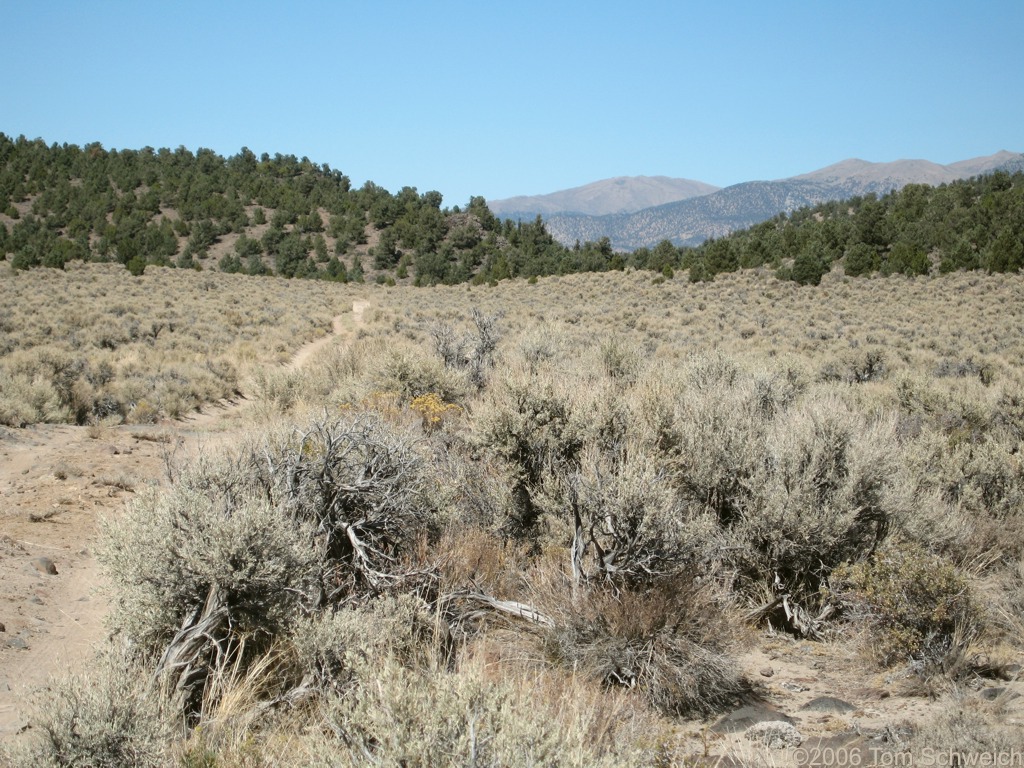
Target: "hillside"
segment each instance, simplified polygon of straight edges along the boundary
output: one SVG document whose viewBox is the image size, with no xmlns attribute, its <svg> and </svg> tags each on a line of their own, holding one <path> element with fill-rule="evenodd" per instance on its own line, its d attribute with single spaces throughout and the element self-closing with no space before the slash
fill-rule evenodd
<svg viewBox="0 0 1024 768">
<path fill-rule="evenodd" d="M 918 160 L 886 165 L 849 161 L 790 180 L 749 182 L 661 206 L 611 216 L 559 215 L 525 221 L 499 220 L 481 197 L 472 197 L 466 207 L 442 207 L 441 193 L 406 187 L 394 194 L 370 182 L 355 190 L 343 173 L 305 158 L 265 154 L 257 158 L 248 148 L 227 159 L 207 149 L 107 150 L 95 143 L 82 147 L 0 136 L 0 252 L 16 270 L 41 267 L 62 268 L 69 262 L 115 262 L 138 275 L 150 265 L 253 275 L 424 286 L 465 283 L 482 284 L 507 279 L 636 268 L 659 271 L 704 264 L 683 254 L 676 245 L 696 244 L 829 200 L 862 200 L 921 175 L 934 180 L 1024 166 L 1024 156 L 1004 153 L 941 167 Z M 991 259 L 984 255 L 1008 222 L 983 215 L 982 205 L 964 219 L 932 212 L 929 239 L 916 245 L 948 254 L 953 240 L 964 239 L 978 258 L 950 257 L 957 268 L 1005 270 L 1015 257 Z M 755 254 L 732 254 L 690 274 L 700 279 L 731 268 L 780 264 L 801 250 L 771 241 Z M 638 180 L 591 190 L 594 205 L 612 205 L 614 188 L 639 190 Z M 821 266 L 831 264 L 856 242 L 845 235 L 841 248 L 831 241 L 826 256 L 815 256 Z M 881 260 L 895 241 L 873 243 Z M 983 193 L 976 189 L 963 192 L 972 206 Z M 859 201 L 835 210 L 861 209 Z"/>
<path fill-rule="evenodd" d="M 936 185 L 997 170 L 1014 171 L 1024 169 L 1024 155 L 1002 151 L 993 155 L 944 165 L 921 161 L 900 161 L 889 163 L 873 163 L 860 160 L 848 160 L 806 174 L 774 181 L 752 181 L 730 186 L 713 193 L 626 214 L 597 216 L 568 213 L 545 215 L 545 222 L 554 239 L 568 245 L 578 241 L 595 241 L 607 236 L 615 249 L 629 251 L 642 247 L 651 247 L 666 238 L 676 245 L 697 245 L 704 241 L 767 220 L 778 214 L 825 202 L 870 194 L 882 195 L 911 183 Z"/>
<path fill-rule="evenodd" d="M 689 268 L 691 281 L 707 279 L 718 273 L 768 265 L 774 267 L 780 277 L 816 284 L 838 262 L 847 276 L 904 274 L 911 275 L 981 269 L 990 273 L 1015 272 L 1024 267 L 1024 173 L 995 172 L 935 187 L 914 183 L 880 197 L 870 194 L 821 204 L 772 219 L 717 240 L 708 240 L 696 249 L 682 249 L 679 266 Z"/>
<path fill-rule="evenodd" d="M 568 271 L 568 251 L 553 240 L 539 222 L 499 222 L 480 197 L 472 197 L 465 208 L 442 208 L 441 193 L 405 187 L 394 195 L 370 181 L 355 190 L 342 172 L 292 155 L 257 156 L 246 148 L 227 159 L 207 149 L 108 150 L 99 145 L 61 145 L 0 135 L 0 256 L 8 253 L 15 269 L 43 266 L 61 268 L 69 261 L 114 261 L 128 266 L 136 275 L 150 265 L 360 282 L 432 284 L 497 279 L 513 274 L 545 274 Z M 601 264 L 590 259 L 588 268 L 600 268 Z"/>
<path fill-rule="evenodd" d="M 660 176 L 633 176 L 612 178 L 548 194 L 486 201 L 490 209 L 500 217 L 530 221 L 538 214 L 546 216 L 554 214 L 575 213 L 593 216 L 627 213 L 715 192 L 719 187 L 698 181 Z"/>
</svg>

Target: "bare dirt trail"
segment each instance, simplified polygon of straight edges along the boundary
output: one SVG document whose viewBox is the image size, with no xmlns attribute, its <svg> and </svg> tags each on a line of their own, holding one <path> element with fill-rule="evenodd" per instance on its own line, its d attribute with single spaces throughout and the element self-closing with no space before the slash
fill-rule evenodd
<svg viewBox="0 0 1024 768">
<path fill-rule="evenodd" d="M 167 462 L 225 442 L 244 428 L 244 411 L 253 401 L 244 397 L 210 405 L 184 419 L 143 426 L 91 427 L 39 425 L 23 429 L 0 428 L 0 740 L 13 738 L 28 725 L 33 693 L 45 687 L 50 679 L 85 669 L 104 639 L 107 603 L 98 588 L 103 584 L 102 571 L 95 556 L 101 518 L 118 513 L 135 492 L 147 486 L 167 483 Z M 292 370 L 298 370 L 333 342 L 351 335 L 362 320 L 369 303 L 357 300 L 350 313 L 333 318 L 332 333 L 301 347 L 287 365 Z"/>
</svg>

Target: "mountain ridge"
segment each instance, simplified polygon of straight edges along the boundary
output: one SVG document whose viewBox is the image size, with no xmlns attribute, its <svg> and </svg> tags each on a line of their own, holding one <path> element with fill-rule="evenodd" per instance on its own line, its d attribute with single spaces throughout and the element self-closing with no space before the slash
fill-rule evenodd
<svg viewBox="0 0 1024 768">
<path fill-rule="evenodd" d="M 944 165 L 925 160 L 900 160 L 880 163 L 850 158 L 817 170 L 784 179 L 742 182 L 709 193 L 630 212 L 597 216 L 571 212 L 521 211 L 520 220 L 531 220 L 540 212 L 551 235 L 564 244 L 599 240 L 607 236 L 615 250 L 630 251 L 668 240 L 677 245 L 697 245 L 710 238 L 716 238 L 793 210 L 819 203 L 871 194 L 881 195 L 912 183 L 935 185 L 999 170 L 1024 170 L 1024 154 L 1001 150 L 996 153 Z"/>
<path fill-rule="evenodd" d="M 717 191 L 721 188 L 701 181 L 663 176 L 619 176 L 552 193 L 537 195 L 524 195 L 498 200 L 488 200 L 488 206 L 497 215 L 508 218 L 523 218 L 522 214 L 529 213 L 531 218 L 538 214 L 575 213 L 589 215 L 603 215 L 629 213 L 667 203 L 704 195 Z"/>
</svg>

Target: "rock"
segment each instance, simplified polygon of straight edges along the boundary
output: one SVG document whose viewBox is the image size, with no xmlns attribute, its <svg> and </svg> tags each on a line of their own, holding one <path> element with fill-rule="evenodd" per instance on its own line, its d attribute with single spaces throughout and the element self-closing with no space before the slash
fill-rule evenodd
<svg viewBox="0 0 1024 768">
<path fill-rule="evenodd" d="M 39 572 L 49 575 L 58 575 L 58 571 L 54 563 L 50 558 L 44 557 L 40 557 L 32 560 L 32 566 Z"/>
<path fill-rule="evenodd" d="M 999 670 L 999 677 L 1004 680 L 1011 681 L 1018 679 L 1020 676 L 1022 667 L 1018 664 L 1007 664 L 1001 666 Z"/>
<path fill-rule="evenodd" d="M 898 752 L 906 751 L 909 746 L 909 742 L 913 735 L 914 729 L 906 720 L 901 722 L 887 725 L 874 735 L 871 740 L 885 744 L 890 745 L 893 751 Z"/>
<path fill-rule="evenodd" d="M 711 729 L 713 733 L 736 733 L 747 730 L 753 725 L 763 722 L 792 722 L 792 719 L 780 711 L 768 706 L 760 704 L 751 704 L 739 708 L 723 716 Z"/>
<path fill-rule="evenodd" d="M 745 736 L 748 740 L 759 742 L 771 749 L 783 749 L 789 747 L 798 747 L 803 741 L 803 737 L 795 727 L 790 723 L 782 721 L 765 721 L 756 724 L 747 729 Z"/>
<path fill-rule="evenodd" d="M 856 710 L 858 707 L 844 700 L 829 696 L 822 696 L 813 699 L 799 708 L 802 710 L 821 712 L 848 713 Z"/>
<path fill-rule="evenodd" d="M 1022 667 L 1018 664 L 1002 664 L 994 663 L 986 656 L 982 655 L 977 660 L 974 666 L 974 670 L 980 677 L 1010 681 L 1016 680 L 1020 675 Z"/>
<path fill-rule="evenodd" d="M 28 650 L 28 644 L 22 637 L 15 637 L 9 638 L 6 642 L 7 646 L 14 649 L 24 650 Z"/>
<path fill-rule="evenodd" d="M 993 701 L 1001 697 L 1008 701 L 1020 697 L 1017 693 L 1010 691 L 1005 687 L 997 686 L 998 687 L 987 688 L 980 691 L 979 696 L 988 701 Z"/>
<path fill-rule="evenodd" d="M 773 668 L 769 667 L 766 667 L 760 670 L 760 675 L 764 677 L 769 678 L 775 674 Z"/>
<path fill-rule="evenodd" d="M 6 632 L 6 628 L 4 624 L 1 621 L 0 624 L 0 633 L 2 633 Z"/>
</svg>

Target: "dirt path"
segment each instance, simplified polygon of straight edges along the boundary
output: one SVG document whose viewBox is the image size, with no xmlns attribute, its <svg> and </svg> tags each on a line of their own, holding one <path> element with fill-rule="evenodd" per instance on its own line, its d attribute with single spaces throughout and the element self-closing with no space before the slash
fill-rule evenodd
<svg viewBox="0 0 1024 768">
<path fill-rule="evenodd" d="M 332 321 L 332 335 L 324 337 L 305 345 L 296 352 L 287 366 L 289 370 L 298 370 L 311 358 L 315 356 L 334 340 L 335 336 L 340 336 L 344 331 L 344 316 L 335 316 Z"/>
<path fill-rule="evenodd" d="M 17 430 L 0 427 L 0 728 L 0 741 L 20 733 L 28 723 L 32 693 L 46 686 L 49 678 L 84 669 L 104 640 L 103 620 L 108 606 L 99 589 L 104 579 L 95 555 L 101 517 L 117 513 L 139 488 L 166 483 L 166 465 L 172 456 L 190 455 L 202 448 L 216 445 L 244 426 L 244 410 L 253 401 L 243 398 L 213 404 L 182 420 L 147 426 L 90 427 L 43 425 Z M 358 300 L 350 313 L 333 318 L 332 334 L 302 346 L 287 365 L 298 370 L 330 344 L 360 326 L 369 303 Z"/>
</svg>

